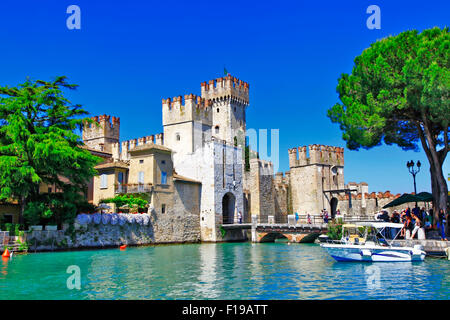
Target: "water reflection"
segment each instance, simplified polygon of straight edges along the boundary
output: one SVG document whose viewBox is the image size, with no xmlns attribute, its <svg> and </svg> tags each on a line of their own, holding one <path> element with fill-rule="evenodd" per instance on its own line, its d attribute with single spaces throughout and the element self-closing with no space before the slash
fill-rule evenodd
<svg viewBox="0 0 450 320">
<path fill-rule="evenodd" d="M 214 244 L 206 244 L 198 247 L 200 255 L 200 272 L 198 278 L 198 282 L 194 286 L 197 297 L 201 297 L 204 299 L 214 299 L 218 297 L 219 293 L 216 287 L 217 283 L 217 272 L 216 268 L 217 262 L 217 246 Z"/>
<path fill-rule="evenodd" d="M 234 243 L 200 244 L 130 248 L 123 252 L 116 250 L 104 250 L 32 254 L 14 257 L 10 262 L 2 262 L 0 273 L 0 299 L 450 299 L 450 278 L 448 261 L 428 258 L 423 262 L 389 263 L 337 263 L 318 245 L 276 243 L 268 244 Z M 65 286 L 68 275 L 66 271 L 69 265 L 78 265 L 81 270 L 81 290 L 70 290 Z"/>
</svg>

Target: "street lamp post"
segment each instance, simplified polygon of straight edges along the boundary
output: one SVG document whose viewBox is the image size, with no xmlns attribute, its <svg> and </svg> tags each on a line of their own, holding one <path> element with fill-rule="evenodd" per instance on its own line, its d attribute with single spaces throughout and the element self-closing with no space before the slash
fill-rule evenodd
<svg viewBox="0 0 450 320">
<path fill-rule="evenodd" d="M 414 169 L 414 164 L 413 160 L 409 161 L 408 161 L 406 165 L 410 173 L 412 174 L 414 183 L 414 191 L 415 195 L 417 195 L 416 184 L 416 174 L 421 171 L 420 170 L 421 165 L 420 161 L 417 161 L 417 169 Z M 416 208 L 417 206 L 417 201 L 416 203 Z"/>
</svg>

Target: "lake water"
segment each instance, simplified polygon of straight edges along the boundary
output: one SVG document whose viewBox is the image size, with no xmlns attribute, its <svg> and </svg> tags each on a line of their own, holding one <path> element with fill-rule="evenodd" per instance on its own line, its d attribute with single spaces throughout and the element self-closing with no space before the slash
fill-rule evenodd
<svg viewBox="0 0 450 320">
<path fill-rule="evenodd" d="M 128 248 L 123 252 L 118 249 L 41 253 L 14 256 L 11 261 L 2 261 L 0 272 L 0 299 L 450 299 L 450 262 L 444 259 L 426 258 L 425 262 L 377 263 L 336 263 L 318 244 L 259 243 L 222 243 L 217 244 L 199 244 L 165 245 Z M 68 266 L 79 266 L 82 288 L 69 290 L 66 282 L 71 275 L 67 273 Z"/>
</svg>

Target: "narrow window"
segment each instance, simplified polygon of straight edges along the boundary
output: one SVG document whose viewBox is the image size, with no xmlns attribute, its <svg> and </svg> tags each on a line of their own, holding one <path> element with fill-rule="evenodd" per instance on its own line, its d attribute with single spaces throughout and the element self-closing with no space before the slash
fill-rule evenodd
<svg viewBox="0 0 450 320">
<path fill-rule="evenodd" d="M 217 113 L 219 113 L 219 108 L 217 108 Z"/>
<path fill-rule="evenodd" d="M 167 173 L 163 171 L 161 171 L 161 184 L 167 184 Z"/>
<path fill-rule="evenodd" d="M 123 184 L 123 179 L 124 181 L 123 176 L 123 172 L 119 172 L 118 175 L 118 182 L 119 184 Z"/>
<path fill-rule="evenodd" d="M 219 132 L 219 126 L 216 126 L 215 129 L 215 133 L 218 134 Z"/>
<path fill-rule="evenodd" d="M 107 184 L 107 176 L 106 174 L 102 174 L 101 177 L 101 183 L 100 188 L 104 189 L 108 187 Z"/>
<path fill-rule="evenodd" d="M 144 182 L 144 171 L 140 171 L 138 174 L 138 182 L 139 184 L 143 184 Z"/>
<path fill-rule="evenodd" d="M 161 213 L 164 214 L 166 209 L 166 205 L 164 204 L 162 204 L 161 209 Z"/>
<path fill-rule="evenodd" d="M 181 140 L 180 135 L 181 134 L 176 134 L 176 140 L 179 141 Z"/>
</svg>

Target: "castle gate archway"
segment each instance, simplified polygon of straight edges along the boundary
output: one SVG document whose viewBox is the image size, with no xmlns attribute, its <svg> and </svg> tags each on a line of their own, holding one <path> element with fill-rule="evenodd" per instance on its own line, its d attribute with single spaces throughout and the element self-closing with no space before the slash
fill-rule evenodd
<svg viewBox="0 0 450 320">
<path fill-rule="evenodd" d="M 230 192 L 229 192 L 224 195 L 224 196 L 222 200 L 222 210 L 223 224 L 233 224 L 234 222 L 234 217 L 236 200 L 235 196 Z"/>
<path fill-rule="evenodd" d="M 334 219 L 336 215 L 338 200 L 336 197 L 333 197 L 330 202 L 331 212 L 331 219 Z"/>
</svg>

